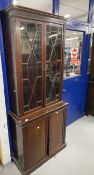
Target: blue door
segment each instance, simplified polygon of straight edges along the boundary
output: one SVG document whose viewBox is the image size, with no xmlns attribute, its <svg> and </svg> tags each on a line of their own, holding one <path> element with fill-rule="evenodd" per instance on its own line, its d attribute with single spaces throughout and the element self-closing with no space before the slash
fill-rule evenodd
<svg viewBox="0 0 94 175">
<path fill-rule="evenodd" d="M 63 93 L 62 97 L 63 95 L 63 100 L 69 103 L 67 114 L 67 125 L 72 123 L 73 122 L 78 119 L 85 114 L 86 110 L 86 105 L 87 89 L 88 79 L 88 75 L 83 79 L 82 75 L 77 77 L 64 80 L 63 84 L 62 95 Z"/>
<path fill-rule="evenodd" d="M 88 70 L 87 72 L 88 66 L 89 51 L 88 47 L 89 47 L 90 36 L 84 32 L 82 32 L 83 38 L 81 45 L 80 60 L 79 64 L 75 64 L 77 61 L 74 56 L 74 61 L 73 63 L 73 59 L 70 65 L 68 61 L 67 62 L 68 65 L 66 69 L 66 64 L 65 67 L 65 73 L 67 69 L 67 76 L 68 77 L 65 77 L 63 82 L 62 97 L 63 100 L 69 103 L 67 114 L 67 125 L 71 124 L 73 122 L 83 116 L 86 112 L 86 100 L 87 96 L 88 78 Z M 74 39 L 73 41 L 73 47 L 77 48 L 77 44 L 76 46 Z M 77 68 L 77 65 L 80 65 L 80 69 L 79 70 L 75 69 L 76 66 Z M 72 59 L 72 53 L 68 53 L 71 58 Z M 65 38 L 65 43 L 66 41 L 66 36 Z M 65 45 L 65 50 L 66 48 L 66 43 Z M 76 70 L 76 74 L 75 75 L 75 70 Z M 72 36 L 71 41 L 73 38 L 73 37 Z M 71 73 L 72 71 L 72 75 L 71 77 Z M 75 38 L 78 38 L 76 37 L 78 36 L 74 37 Z M 68 58 L 68 54 L 67 57 L 65 58 Z M 73 72 L 73 70 L 74 71 L 74 75 Z M 70 31 L 73 32 L 75 31 Z M 67 40 L 68 42 L 68 37 Z M 69 46 L 68 49 L 69 51 Z M 79 43 L 78 46 L 79 47 Z M 70 49 L 72 50 L 72 48 Z M 79 48 L 77 49 L 79 50 Z M 74 70 L 73 69 L 74 66 Z M 74 55 L 75 57 L 75 54 Z"/>
</svg>

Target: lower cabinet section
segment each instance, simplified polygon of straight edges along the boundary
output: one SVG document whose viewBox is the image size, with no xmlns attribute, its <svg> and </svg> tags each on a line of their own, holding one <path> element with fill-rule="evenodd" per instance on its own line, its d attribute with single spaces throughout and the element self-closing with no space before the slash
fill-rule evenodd
<svg viewBox="0 0 94 175">
<path fill-rule="evenodd" d="M 33 171 L 42 164 L 59 151 L 64 147 L 65 147 L 65 130 L 66 112 L 66 108 L 63 107 L 62 109 L 56 110 L 52 112 L 48 112 L 46 115 L 42 115 L 42 116 L 34 120 L 27 121 L 22 123 L 14 119 L 15 118 L 11 116 L 10 119 L 11 131 L 12 135 L 13 147 L 13 158 L 18 167 L 22 173 L 23 174 L 28 174 Z"/>
</svg>

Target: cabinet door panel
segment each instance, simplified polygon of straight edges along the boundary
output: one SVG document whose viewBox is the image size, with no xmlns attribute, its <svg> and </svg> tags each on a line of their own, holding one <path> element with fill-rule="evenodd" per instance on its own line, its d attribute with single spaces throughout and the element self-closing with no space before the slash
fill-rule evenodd
<svg viewBox="0 0 94 175">
<path fill-rule="evenodd" d="M 47 156 L 47 132 L 48 134 L 47 125 L 48 124 L 47 119 L 42 119 L 44 120 L 37 121 L 32 124 L 31 124 L 23 129 L 23 133 L 24 133 L 23 137 L 24 141 L 24 150 L 25 160 L 24 158 L 25 162 L 23 163 L 25 163 L 25 167 L 28 168 L 28 167 L 33 165 L 35 164 Z"/>
<path fill-rule="evenodd" d="M 45 92 L 46 90 L 46 95 L 45 102 L 46 104 L 51 103 L 55 101 L 60 100 L 61 92 L 60 93 L 61 79 L 61 74 L 62 58 L 62 29 L 61 27 L 53 26 L 46 26 L 46 88 Z"/>
<path fill-rule="evenodd" d="M 50 155 L 53 154 L 60 149 L 63 145 L 65 141 L 65 112 L 64 114 L 63 110 L 59 110 L 61 111 L 57 111 L 52 114 L 49 119 L 49 153 Z"/>
<path fill-rule="evenodd" d="M 20 22 L 20 26 L 21 44 L 21 48 L 22 64 L 23 72 L 22 70 L 23 84 L 23 88 L 24 106 L 24 111 L 29 111 L 27 110 L 33 109 L 37 107 L 41 107 L 42 105 L 42 26 L 41 24 L 26 22 Z"/>
</svg>

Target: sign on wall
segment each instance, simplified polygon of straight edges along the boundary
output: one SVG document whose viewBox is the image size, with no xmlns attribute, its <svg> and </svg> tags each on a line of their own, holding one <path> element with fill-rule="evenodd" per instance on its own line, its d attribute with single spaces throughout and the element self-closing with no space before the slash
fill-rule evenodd
<svg viewBox="0 0 94 175">
<path fill-rule="evenodd" d="M 71 59 L 70 63 L 76 65 L 74 64 L 79 64 L 80 62 L 79 58 L 78 57 L 79 53 L 78 55 L 78 48 L 72 48 L 71 51 Z"/>
</svg>

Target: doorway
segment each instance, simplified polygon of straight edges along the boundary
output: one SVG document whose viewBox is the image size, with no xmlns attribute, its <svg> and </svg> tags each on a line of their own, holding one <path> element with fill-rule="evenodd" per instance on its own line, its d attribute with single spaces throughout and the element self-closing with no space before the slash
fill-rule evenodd
<svg viewBox="0 0 94 175">
<path fill-rule="evenodd" d="M 83 48 L 84 36 L 84 32 L 74 31 L 70 30 L 66 30 L 65 39 L 65 50 L 64 67 L 64 77 L 62 93 L 63 95 L 63 99 L 69 103 L 69 105 L 67 115 L 67 125 L 71 124 L 73 122 L 81 117 L 85 112 L 86 99 L 87 93 L 87 89 L 88 77 L 86 74 L 85 78 L 83 78 L 81 69 L 83 69 L 84 65 L 82 67 L 83 53 Z"/>
</svg>

